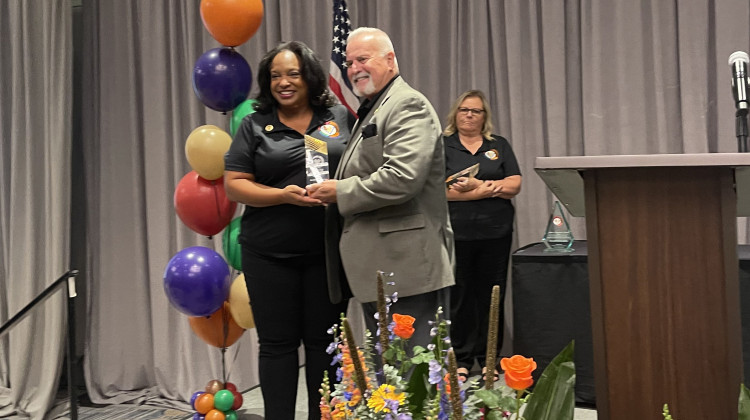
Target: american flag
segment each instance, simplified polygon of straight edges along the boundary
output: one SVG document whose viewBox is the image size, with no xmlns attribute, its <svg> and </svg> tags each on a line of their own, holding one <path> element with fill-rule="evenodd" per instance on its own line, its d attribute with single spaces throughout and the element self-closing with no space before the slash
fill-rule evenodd
<svg viewBox="0 0 750 420">
<path fill-rule="evenodd" d="M 351 91 L 351 84 L 346 75 L 346 68 L 344 67 L 346 44 L 351 25 L 345 0 L 334 0 L 333 7 L 333 34 L 331 59 L 329 75 L 329 88 L 339 99 L 341 103 L 347 107 L 351 113 L 356 115 L 356 111 L 359 106 L 359 101 L 356 95 Z"/>
</svg>

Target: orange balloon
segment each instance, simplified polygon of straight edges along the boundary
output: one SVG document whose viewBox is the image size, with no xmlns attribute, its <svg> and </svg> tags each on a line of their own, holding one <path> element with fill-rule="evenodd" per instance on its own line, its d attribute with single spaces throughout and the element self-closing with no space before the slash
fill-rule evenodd
<svg viewBox="0 0 750 420">
<path fill-rule="evenodd" d="M 210 411 L 214 409 L 214 395 L 208 393 L 204 393 L 199 395 L 195 402 L 195 408 L 197 412 L 204 415 Z"/>
<path fill-rule="evenodd" d="M 225 46 L 232 47 L 237 46 L 245 42 L 253 36 L 261 24 L 263 16 L 263 5 L 262 0 L 201 0 L 200 11 L 204 25 L 210 34 L 220 43 Z"/>
<path fill-rule="evenodd" d="M 195 334 L 208 344 L 220 348 L 228 347 L 235 343 L 241 336 L 245 330 L 239 326 L 233 318 L 229 310 L 229 304 L 225 301 L 223 307 L 218 310 L 208 317 L 188 317 L 190 325 Z M 226 337 L 225 334 L 225 325 L 226 327 Z"/>
<path fill-rule="evenodd" d="M 205 415 L 205 420 L 225 420 L 226 416 L 223 412 L 216 409 L 214 409 L 210 411 Z"/>
</svg>

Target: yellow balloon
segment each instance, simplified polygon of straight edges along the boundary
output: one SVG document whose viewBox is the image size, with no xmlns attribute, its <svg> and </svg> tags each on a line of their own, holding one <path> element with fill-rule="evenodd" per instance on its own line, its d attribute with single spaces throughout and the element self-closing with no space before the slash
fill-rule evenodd
<svg viewBox="0 0 750 420">
<path fill-rule="evenodd" d="M 185 151 L 187 159 L 191 167 L 203 178 L 209 180 L 215 180 L 223 176 L 224 170 L 224 155 L 229 149 L 232 140 L 228 133 L 213 125 L 203 125 L 193 130 L 186 140 Z"/>
<path fill-rule="evenodd" d="M 236 277 L 231 286 L 228 302 L 229 302 L 229 310 L 235 322 L 241 327 L 247 329 L 254 328 L 255 326 L 248 292 L 246 286 L 244 274 L 241 274 Z"/>
</svg>

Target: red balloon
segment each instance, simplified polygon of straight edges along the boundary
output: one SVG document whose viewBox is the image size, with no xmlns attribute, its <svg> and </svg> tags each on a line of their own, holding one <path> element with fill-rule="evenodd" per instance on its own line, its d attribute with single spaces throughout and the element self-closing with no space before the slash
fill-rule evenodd
<svg viewBox="0 0 750 420">
<path fill-rule="evenodd" d="M 230 223 L 237 207 L 237 203 L 228 200 L 224 188 L 223 177 L 216 180 L 210 181 L 200 177 L 196 171 L 190 171 L 179 181 L 174 194 L 174 205 L 177 213 L 182 222 L 195 232 L 207 236 L 212 236 L 218 233 Z"/>
<path fill-rule="evenodd" d="M 230 313 L 227 301 L 224 306 L 208 317 L 189 317 L 189 322 L 191 327 L 195 334 L 208 344 L 220 348 L 228 347 L 235 343 L 242 335 L 246 331 L 236 323 Z M 226 337 L 224 332 L 226 326 Z M 211 392 L 208 388 L 206 392 Z"/>
<path fill-rule="evenodd" d="M 237 391 L 237 388 L 235 384 L 230 382 L 226 382 L 224 389 L 226 389 L 232 391 Z"/>
<path fill-rule="evenodd" d="M 202 0 L 200 4 L 200 13 L 205 27 L 214 38 L 223 45 L 232 47 L 242 44 L 255 34 L 262 21 L 263 15 L 263 0 Z"/>
<path fill-rule="evenodd" d="M 235 390 L 231 391 L 234 397 L 234 402 L 231 407 L 231 410 L 238 410 L 243 404 L 243 399 L 242 394 Z"/>
</svg>

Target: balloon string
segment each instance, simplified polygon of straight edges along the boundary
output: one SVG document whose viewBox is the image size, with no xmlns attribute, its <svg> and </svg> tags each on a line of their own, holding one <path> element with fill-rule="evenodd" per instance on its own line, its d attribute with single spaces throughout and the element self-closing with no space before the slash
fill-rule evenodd
<svg viewBox="0 0 750 420">
<path fill-rule="evenodd" d="M 228 382 L 228 379 L 226 371 L 226 347 L 221 348 L 222 356 L 222 376 L 224 383 Z"/>
<path fill-rule="evenodd" d="M 223 335 L 223 339 L 221 351 L 222 353 L 222 378 L 226 384 L 227 379 L 226 370 L 226 354 L 228 335 L 229 325 L 229 321 L 228 317 L 230 316 L 227 310 L 222 310 Z"/>
</svg>

